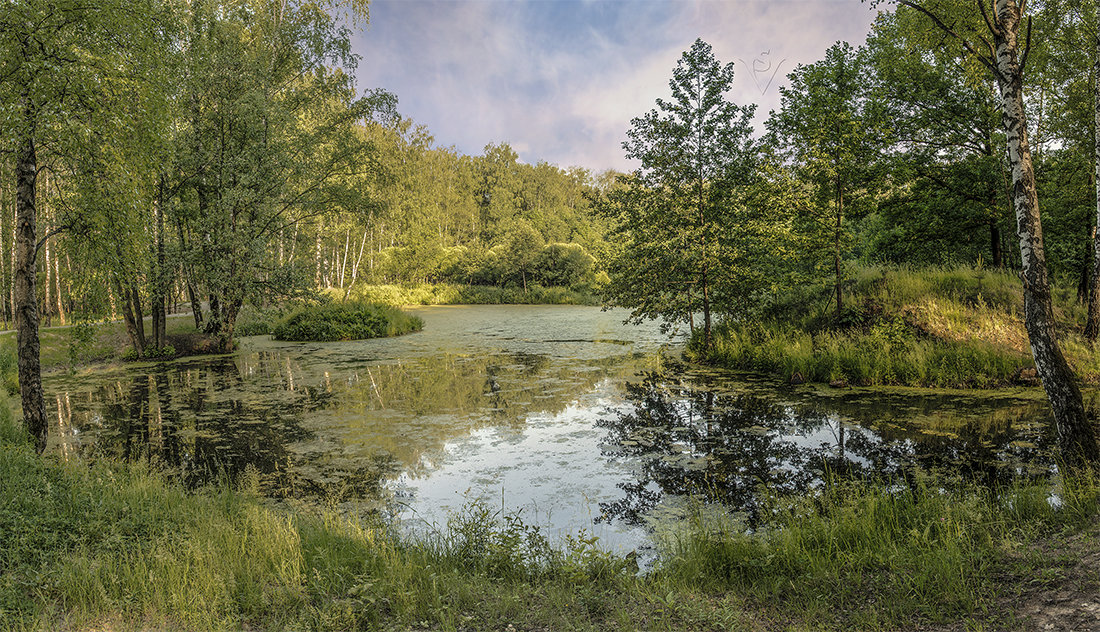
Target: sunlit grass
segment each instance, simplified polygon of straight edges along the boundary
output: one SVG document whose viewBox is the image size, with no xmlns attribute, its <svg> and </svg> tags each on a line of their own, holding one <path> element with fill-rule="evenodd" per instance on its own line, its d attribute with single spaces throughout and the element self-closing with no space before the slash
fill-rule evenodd
<svg viewBox="0 0 1100 632">
<path fill-rule="evenodd" d="M 493 286 L 441 284 L 424 284 L 411 287 L 392 285 L 379 285 L 357 284 L 346 290 L 329 289 L 326 293 L 336 299 L 347 298 L 399 306 L 410 305 L 506 304 L 562 304 L 593 305 L 600 304 L 597 297 L 565 287 L 545 287 L 533 284 L 526 289 L 518 287 L 501 288 Z"/>
<path fill-rule="evenodd" d="M 1034 366 L 1022 317 L 1023 301 L 1019 278 L 1009 273 L 968 268 L 930 269 L 864 267 L 855 269 L 845 299 L 847 307 L 840 323 L 831 312 L 806 308 L 819 302 L 797 291 L 773 305 L 760 320 L 726 322 L 717 329 L 714 347 L 705 359 L 727 366 L 775 374 L 785 380 L 799 376 L 808 381 L 829 382 L 838 380 L 858 385 L 901 385 L 959 388 L 983 388 L 1010 384 L 1021 370 Z M 1100 382 L 1100 353 L 1082 337 L 1085 310 L 1065 288 L 1055 288 L 1055 314 L 1066 356 L 1081 378 L 1089 382 Z M 697 339 L 688 357 L 700 358 Z"/>
</svg>

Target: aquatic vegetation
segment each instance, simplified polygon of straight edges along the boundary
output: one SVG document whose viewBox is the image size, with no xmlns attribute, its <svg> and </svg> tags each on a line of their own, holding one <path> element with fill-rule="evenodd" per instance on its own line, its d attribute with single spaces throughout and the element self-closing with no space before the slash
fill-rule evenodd
<svg viewBox="0 0 1100 632">
<path fill-rule="evenodd" d="M 421 330 L 424 322 L 418 317 L 409 315 L 394 307 L 359 301 L 329 302 L 301 306 L 273 327 L 271 333 L 275 339 L 290 341 L 344 341 L 400 335 Z"/>
<path fill-rule="evenodd" d="M 468 505 L 439 530 L 419 536 L 403 534 L 381 518 L 332 507 L 266 503 L 254 493 L 255 481 L 247 474 L 189 494 L 139 463 L 62 461 L 37 457 L 6 405 L 0 408 L 0 560 L 0 617 L 11 630 L 140 626 L 163 629 L 458 629 L 636 629 L 639 621 L 669 629 L 698 629 L 719 620 L 740 628 L 780 618 L 814 629 L 896 629 L 899 624 L 965 618 L 979 626 L 998 627 L 1006 614 L 993 608 L 998 593 L 1011 593 L 1028 580 L 1010 554 L 1049 533 L 1080 530 L 1096 513 L 1100 484 L 1094 479 L 1057 488 L 1059 503 L 1051 503 L 1048 485 L 1024 485 L 942 492 L 936 479 L 919 480 L 912 488 L 857 481 L 831 483 L 804 497 L 772 496 L 766 504 L 766 519 L 755 533 L 746 533 L 736 521 L 699 520 L 664 540 L 656 565 L 639 576 L 634 557 L 608 554 L 583 531 L 556 543 L 521 518 L 478 503 Z M 1058 551 L 1037 550 L 1027 564 L 1041 565 Z"/>
</svg>

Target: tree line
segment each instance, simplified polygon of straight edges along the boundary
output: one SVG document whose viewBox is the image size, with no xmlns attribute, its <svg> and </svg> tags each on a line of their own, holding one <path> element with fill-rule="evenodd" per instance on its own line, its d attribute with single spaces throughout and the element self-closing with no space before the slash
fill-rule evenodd
<svg viewBox="0 0 1100 632">
<path fill-rule="evenodd" d="M 366 21 L 366 2 L 246 0 L 18 0 L 0 11 L 0 282 L 0 316 L 18 330 L 18 363 L 24 416 L 41 449 L 46 438 L 37 347 L 39 320 L 60 324 L 109 316 L 120 316 L 137 355 L 156 355 L 166 347 L 166 313 L 178 301 L 190 306 L 196 326 L 229 347 L 240 310 L 248 302 L 263 303 L 363 281 L 385 283 L 446 281 L 502 285 L 578 285 L 592 282 L 605 231 L 587 210 L 600 178 L 584 170 L 522 164 L 508 144 L 488 145 L 483 156 L 469 157 L 436 145 L 428 132 L 398 115 L 396 96 L 380 89 L 360 91 L 352 81 L 359 59 L 351 50 L 351 29 Z"/>
<path fill-rule="evenodd" d="M 699 344 L 710 348 L 714 318 L 746 320 L 761 316 L 793 288 L 817 287 L 822 303 L 831 303 L 835 326 L 843 326 L 854 314 L 844 298 L 852 261 L 929 265 L 961 262 L 1017 270 L 1024 281 L 1025 323 L 1036 366 L 1054 410 L 1065 465 L 1100 462 L 1100 450 L 1074 376 L 1059 347 L 1051 306 L 1051 276 L 1075 283 L 1080 300 L 1093 304 L 1086 333 L 1094 341 L 1100 327 L 1099 244 L 1095 229 L 1100 144 L 1094 145 L 1100 59 L 1096 5 L 1066 0 L 1025 3 L 1012 0 L 899 1 L 894 10 L 880 11 L 864 46 L 834 43 L 819 61 L 798 66 L 781 89 L 781 103 L 758 132 L 750 127 L 755 105 L 734 105 L 724 97 L 734 84 L 734 65 L 719 63 L 708 43 L 698 39 L 672 70 L 671 100 L 659 99 L 654 110 L 633 120 L 623 149 L 642 166 L 615 181 L 601 197 L 599 209 L 611 222 L 610 299 L 633 309 L 633 318 L 656 318 L 700 328 Z"/>
</svg>

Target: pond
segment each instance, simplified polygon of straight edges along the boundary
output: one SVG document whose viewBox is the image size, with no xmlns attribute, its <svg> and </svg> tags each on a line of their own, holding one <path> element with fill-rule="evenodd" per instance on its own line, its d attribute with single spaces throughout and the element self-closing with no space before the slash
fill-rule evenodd
<svg viewBox="0 0 1100 632">
<path fill-rule="evenodd" d="M 236 354 L 98 369 L 48 377 L 45 386 L 53 424 L 51 449 L 61 454 L 144 460 L 174 472 L 190 487 L 221 479 L 252 485 L 269 497 L 343 503 L 358 510 L 381 510 L 414 530 L 440 528 L 450 516 L 476 500 L 540 526 L 553 537 L 585 531 L 608 549 L 623 552 L 646 547 L 655 524 L 674 524 L 695 500 L 712 501 L 753 523 L 761 493 L 798 493 L 819 484 L 826 472 L 843 476 L 883 475 L 901 480 L 918 470 L 938 470 L 986 484 L 1051 474 L 1053 437 L 1041 388 L 969 392 L 791 386 L 755 376 L 686 366 L 676 360 L 683 339 L 662 334 L 656 325 L 624 326 L 625 311 L 573 306 L 454 306 L 413 309 L 426 322 L 423 332 L 397 338 L 337 343 L 281 343 L 264 336 L 244 338 Z"/>
</svg>

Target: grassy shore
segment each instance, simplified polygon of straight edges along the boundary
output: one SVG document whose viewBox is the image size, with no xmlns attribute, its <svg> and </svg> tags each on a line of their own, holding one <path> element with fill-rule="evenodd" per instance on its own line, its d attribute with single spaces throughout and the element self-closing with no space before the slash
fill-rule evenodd
<svg viewBox="0 0 1100 632">
<path fill-rule="evenodd" d="M 122 321 L 84 322 L 73 325 L 40 328 L 41 365 L 44 372 L 70 369 L 91 364 L 120 361 L 132 347 Z M 193 319 L 189 313 L 168 315 L 166 332 L 170 338 L 198 336 Z M 0 374 L 5 374 L 6 361 L 12 364 L 12 375 L 14 375 L 14 360 L 16 352 L 16 331 L 0 332 Z"/>
<path fill-rule="evenodd" d="M 526 289 L 518 287 L 501 288 L 494 286 L 461 285 L 451 284 L 426 284 L 410 287 L 387 285 L 357 284 L 346 290 L 330 289 L 325 292 L 336 299 L 347 298 L 398 306 L 409 305 L 511 304 L 558 304 L 597 305 L 601 304 L 599 297 L 591 293 L 563 287 L 547 287 L 532 285 Z"/>
<path fill-rule="evenodd" d="M 1021 623 L 1014 611 L 1000 606 L 1044 577 L 1042 569 L 1074 552 L 1063 543 L 1079 532 L 1092 542 L 1100 487 L 1093 481 L 1060 490 L 1057 510 L 1042 487 L 944 492 L 941 481 L 930 480 L 902 490 L 879 483 L 836 483 L 803 500 L 773 498 L 769 520 L 755 534 L 746 534 L 736 521 L 699 520 L 679 534 L 664 537 L 657 567 L 638 575 L 631 558 L 608 554 L 583 533 L 552 543 L 535 527 L 481 505 L 470 505 L 434 534 L 411 538 L 376 517 L 360 517 L 333 508 L 271 503 L 256 496 L 250 476 L 191 494 L 141 466 L 100 461 L 92 465 L 36 456 L 5 405 L 0 414 L 0 627 L 6 630 L 168 629 L 172 630 L 299 629 L 535 630 L 556 629 L 633 630 L 642 624 L 651 629 L 850 629 L 891 630 L 903 625 L 966 622 L 967 629 L 1011 629 Z"/>
<path fill-rule="evenodd" d="M 764 318 L 753 322 L 725 322 L 717 328 L 714 347 L 707 355 L 698 351 L 698 340 L 689 353 L 691 357 L 729 367 L 770 373 L 786 379 L 866 385 L 900 385 L 957 388 L 983 388 L 1020 382 L 1021 372 L 1033 367 L 1022 317 L 1023 299 L 1019 279 L 1012 274 L 967 268 L 918 270 L 869 267 L 857 270 L 846 296 L 848 307 L 838 323 L 828 304 L 799 294 L 783 298 Z M 1066 355 L 1080 377 L 1088 383 L 1100 383 L 1100 353 L 1081 336 L 1086 311 L 1066 288 L 1055 288 L 1055 314 Z"/>
</svg>

